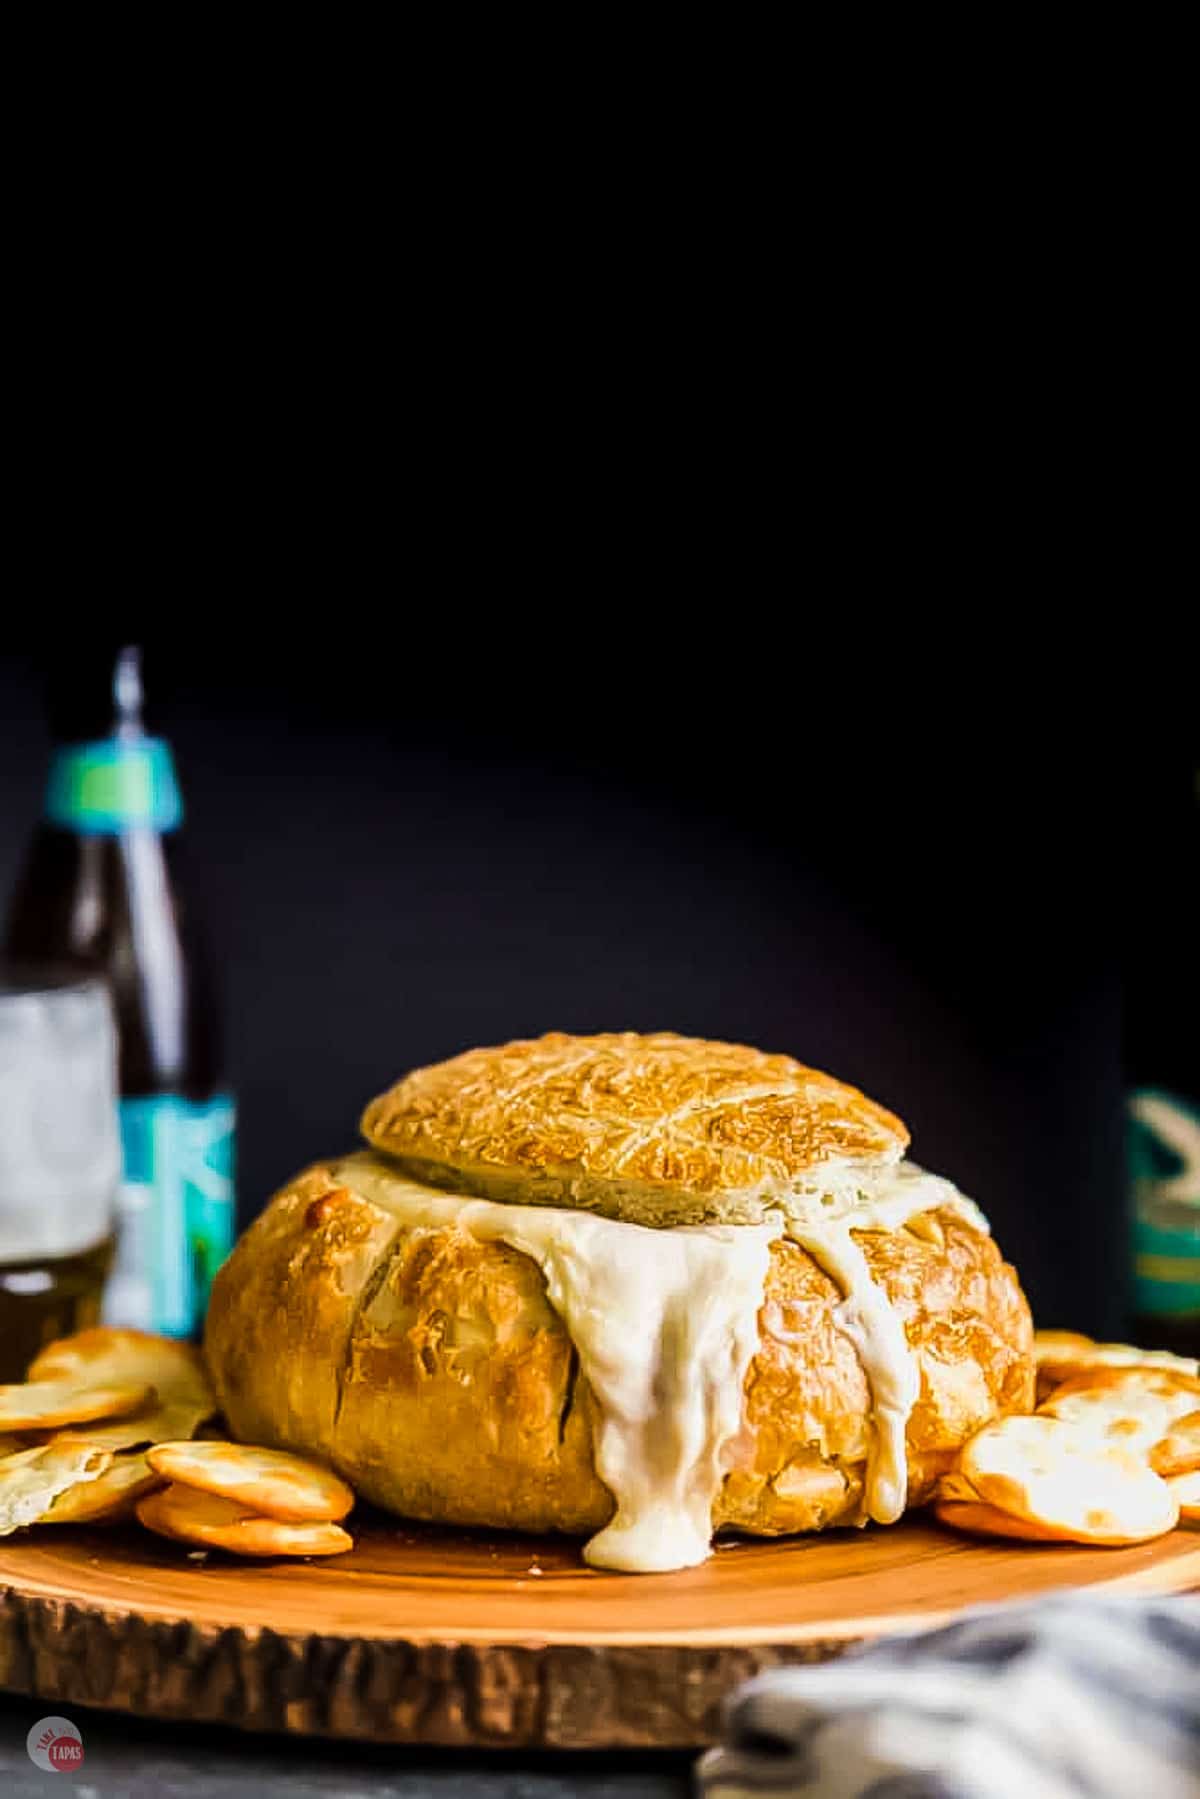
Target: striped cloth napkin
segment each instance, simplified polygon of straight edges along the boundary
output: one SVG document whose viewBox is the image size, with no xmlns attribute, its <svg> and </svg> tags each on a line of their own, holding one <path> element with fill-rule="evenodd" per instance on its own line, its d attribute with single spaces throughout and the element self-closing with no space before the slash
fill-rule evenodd
<svg viewBox="0 0 1200 1799">
<path fill-rule="evenodd" d="M 773 1670 L 750 1681 L 733 1695 L 727 1709 L 725 1745 L 707 1753 L 698 1767 L 697 1788 L 703 1799 L 779 1799 L 788 1794 L 820 1799 L 1200 1799 L 1200 1599 L 1091 1598 L 1076 1595 L 970 1612 L 946 1627 L 911 1636 L 888 1638 L 827 1664 Z"/>
</svg>

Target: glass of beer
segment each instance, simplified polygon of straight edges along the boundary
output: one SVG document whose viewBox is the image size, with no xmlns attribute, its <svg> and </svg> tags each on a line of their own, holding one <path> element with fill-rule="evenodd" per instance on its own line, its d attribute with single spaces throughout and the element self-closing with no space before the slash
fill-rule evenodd
<svg viewBox="0 0 1200 1799">
<path fill-rule="evenodd" d="M 112 1254 L 113 1218 L 120 1166 L 116 1097 L 116 1040 L 111 1004 L 103 982 L 66 972 L 0 969 L 0 1381 L 20 1381 L 30 1361 L 47 1342 L 98 1322 L 104 1284 Z"/>
</svg>

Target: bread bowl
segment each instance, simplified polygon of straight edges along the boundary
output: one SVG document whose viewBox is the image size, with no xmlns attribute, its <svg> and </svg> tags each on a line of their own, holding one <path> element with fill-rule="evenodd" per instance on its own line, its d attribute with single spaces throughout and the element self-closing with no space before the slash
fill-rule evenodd
<svg viewBox="0 0 1200 1799">
<path fill-rule="evenodd" d="M 784 1056 L 667 1034 L 553 1035 L 466 1054 L 409 1076 L 369 1105 L 362 1125 L 370 1147 L 312 1166 L 286 1185 L 244 1235 L 215 1282 L 206 1329 L 206 1357 L 228 1425 L 238 1438 L 320 1457 L 370 1501 L 401 1516 L 446 1524 L 577 1534 L 592 1565 L 648 1573 L 704 1560 L 716 1529 L 771 1535 L 893 1519 L 929 1498 L 963 1442 L 991 1418 L 1032 1409 L 1035 1376 L 1030 1315 L 1015 1272 L 1002 1258 L 978 1209 L 950 1184 L 903 1159 L 909 1135 L 899 1120 L 853 1088 Z"/>
</svg>

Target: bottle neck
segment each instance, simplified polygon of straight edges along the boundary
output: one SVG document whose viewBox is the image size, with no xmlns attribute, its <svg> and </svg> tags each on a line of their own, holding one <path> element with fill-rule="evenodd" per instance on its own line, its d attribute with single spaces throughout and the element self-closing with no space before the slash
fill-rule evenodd
<svg viewBox="0 0 1200 1799">
<path fill-rule="evenodd" d="M 171 747 L 166 741 L 123 727 L 118 735 L 59 747 L 52 757 L 43 814 L 52 825 L 84 835 L 119 835 L 137 828 L 163 833 L 174 831 L 182 822 L 183 808 Z"/>
</svg>

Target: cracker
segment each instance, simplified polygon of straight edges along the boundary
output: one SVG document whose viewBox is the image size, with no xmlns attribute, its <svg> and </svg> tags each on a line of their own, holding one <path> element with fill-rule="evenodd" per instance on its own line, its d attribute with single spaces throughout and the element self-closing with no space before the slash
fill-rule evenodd
<svg viewBox="0 0 1200 1799">
<path fill-rule="evenodd" d="M 1137 1388 L 1167 1397 L 1181 1392 L 1200 1396 L 1200 1380 L 1181 1370 L 1140 1365 L 1125 1366 L 1098 1366 L 1085 1369 L 1058 1384 L 1055 1395 L 1095 1388 L 1117 1391 L 1126 1388 Z"/>
<path fill-rule="evenodd" d="M 1199 1394 L 1190 1390 L 1190 1382 L 1168 1371 L 1137 1368 L 1125 1370 L 1094 1370 L 1059 1387 L 1039 1409 L 1039 1415 L 1054 1418 L 1070 1426 L 1083 1444 L 1103 1450 L 1119 1448 L 1148 1460 L 1153 1447 L 1165 1438 L 1176 1422 L 1197 1409 Z"/>
<path fill-rule="evenodd" d="M 1192 1470 L 1187 1473 L 1170 1477 L 1166 1483 L 1179 1506 L 1180 1518 L 1190 1523 L 1200 1524 L 1200 1470 Z"/>
<path fill-rule="evenodd" d="M 96 1479 L 72 1486 L 55 1498 L 38 1520 L 42 1524 L 110 1523 L 134 1516 L 135 1501 L 162 1485 L 162 1480 L 148 1464 L 144 1454 L 125 1454 L 114 1456 L 110 1465 Z"/>
<path fill-rule="evenodd" d="M 78 1484 L 95 1480 L 105 1471 L 112 1459 L 108 1453 L 88 1446 L 38 1445 L 9 1455 L 0 1464 L 0 1537 L 37 1521 L 57 1497 Z"/>
<path fill-rule="evenodd" d="M 343 1553 L 353 1547 L 352 1538 L 337 1524 L 330 1522 L 290 1523 L 257 1515 L 228 1499 L 175 1484 L 138 1501 L 136 1509 L 139 1521 L 156 1533 L 178 1541 L 252 1557 L 332 1555 Z"/>
<path fill-rule="evenodd" d="M 1078 1350 L 1096 1346 L 1093 1339 L 1084 1334 L 1066 1330 L 1040 1329 L 1034 1331 L 1033 1346 L 1035 1360 L 1040 1364 L 1065 1349 Z"/>
<path fill-rule="evenodd" d="M 1169 1431 L 1150 1450 L 1148 1460 L 1154 1471 L 1165 1477 L 1187 1474 L 1200 1468 L 1200 1408 L 1174 1420 Z"/>
<path fill-rule="evenodd" d="M 1039 1395 L 1045 1386 L 1053 1386 L 1093 1369 L 1143 1367 L 1175 1372 L 1193 1379 L 1200 1379 L 1200 1363 L 1195 1358 L 1181 1357 L 1167 1351 L 1142 1349 L 1132 1345 L 1104 1343 L 1059 1344 L 1044 1343 L 1038 1348 L 1038 1337 L 1050 1337 L 1055 1333 L 1038 1333 L 1035 1337 L 1035 1353 L 1038 1365 Z"/>
<path fill-rule="evenodd" d="M 934 1497 L 936 1503 L 979 1503 L 979 1495 L 964 1475 L 958 1469 L 939 1476 Z"/>
<path fill-rule="evenodd" d="M 0 1386 L 0 1427 L 7 1431 L 38 1430 L 120 1416 L 136 1410 L 151 1398 L 153 1390 L 149 1385 L 129 1383 L 102 1385 L 84 1384 L 69 1380 L 52 1380 Z"/>
<path fill-rule="evenodd" d="M 966 1443 L 962 1452 L 962 1471 L 984 1501 L 1021 1519 L 1081 1542 L 1116 1545 L 1149 1540 L 1170 1530 L 1178 1520 L 1178 1505 L 1164 1481 L 1133 1455 L 1121 1450 L 1093 1448 L 1071 1425 L 1051 1416 L 1008 1416 L 985 1427 Z"/>
<path fill-rule="evenodd" d="M 131 1382 L 153 1387 L 162 1405 L 188 1399 L 208 1416 L 217 1409 L 200 1352 L 190 1345 L 153 1333 L 100 1325 L 54 1342 L 41 1351 L 26 1373 L 29 1380 L 70 1380 L 92 1385 Z"/>
<path fill-rule="evenodd" d="M 1061 1542 L 1073 1540 L 1069 1535 L 1019 1517 L 980 1500 L 945 1499 L 934 1504 L 934 1515 L 943 1523 L 972 1535 L 995 1536 L 1034 1542 Z"/>
<path fill-rule="evenodd" d="M 171 1398 L 164 1404 L 152 1403 L 113 1423 L 74 1426 L 55 1432 L 49 1439 L 54 1442 L 86 1442 L 114 1453 L 190 1436 L 203 1423 L 209 1402 L 202 1398 L 184 1396 Z"/>
<path fill-rule="evenodd" d="M 147 1453 L 151 1466 L 172 1481 L 232 1500 L 250 1512 L 287 1522 L 332 1522 L 342 1519 L 351 1509 L 355 1500 L 353 1489 L 325 1466 L 286 1452 L 228 1441 L 160 1442 Z"/>
<path fill-rule="evenodd" d="M 1093 1346 L 1093 1340 L 1083 1334 L 1064 1330 L 1034 1330 L 1033 1351 L 1036 1367 L 1036 1394 L 1039 1402 L 1050 1395 L 1060 1380 L 1059 1365 Z"/>
</svg>

